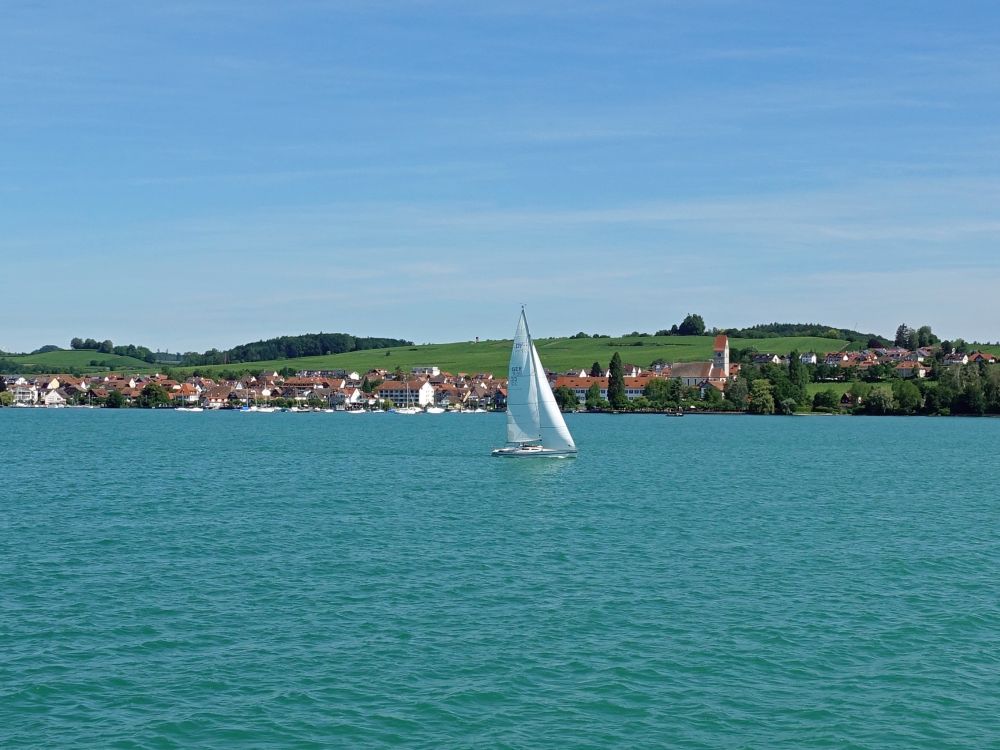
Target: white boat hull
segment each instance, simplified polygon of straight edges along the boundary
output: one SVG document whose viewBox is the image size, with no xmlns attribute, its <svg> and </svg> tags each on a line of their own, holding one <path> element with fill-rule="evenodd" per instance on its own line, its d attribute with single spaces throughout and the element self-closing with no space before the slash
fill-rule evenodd
<svg viewBox="0 0 1000 750">
<path fill-rule="evenodd" d="M 492 451 L 492 456 L 496 457 L 519 458 L 574 458 L 577 454 L 577 450 L 557 449 L 552 449 L 536 446 L 527 447 L 521 446 L 513 447 L 497 448 Z"/>
</svg>

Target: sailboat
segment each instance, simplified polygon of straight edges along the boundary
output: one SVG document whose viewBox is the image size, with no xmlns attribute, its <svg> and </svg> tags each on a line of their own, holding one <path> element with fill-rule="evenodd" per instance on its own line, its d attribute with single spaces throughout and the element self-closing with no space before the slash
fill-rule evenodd
<svg viewBox="0 0 1000 750">
<path fill-rule="evenodd" d="M 556 402 L 530 334 L 523 307 L 514 338 L 508 374 L 507 419 L 507 442 L 505 447 L 492 450 L 492 456 L 519 458 L 538 457 L 570 458 L 576 455 L 577 449 Z"/>
</svg>

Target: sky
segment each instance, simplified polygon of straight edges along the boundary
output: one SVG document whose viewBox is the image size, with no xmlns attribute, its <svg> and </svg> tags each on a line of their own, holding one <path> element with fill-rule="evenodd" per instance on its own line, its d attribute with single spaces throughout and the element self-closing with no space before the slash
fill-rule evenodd
<svg viewBox="0 0 1000 750">
<path fill-rule="evenodd" d="M 942 337 L 1000 341 L 1000 4 L 993 2 L 838 2 L 690 0 L 417 1 L 349 0 L 218 0 L 43 2 L 0 3 L 0 293 L 7 313 L 0 328 L 0 351 L 25 351 L 81 336 L 175 351 L 221 348 L 276 335 L 337 331 L 436 342 L 510 337 L 524 303 L 535 336 L 656 331 L 698 312 L 712 328 L 765 322 L 814 322 L 892 335 L 899 324 L 930 325 Z"/>
</svg>

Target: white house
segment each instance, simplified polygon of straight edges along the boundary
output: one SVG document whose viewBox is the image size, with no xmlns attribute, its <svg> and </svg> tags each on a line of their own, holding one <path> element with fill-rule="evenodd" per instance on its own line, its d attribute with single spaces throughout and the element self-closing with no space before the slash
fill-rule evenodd
<svg viewBox="0 0 1000 750">
<path fill-rule="evenodd" d="M 66 406 L 67 400 L 63 393 L 58 389 L 48 390 L 42 399 L 42 401 L 46 407 L 57 407 Z"/>
<path fill-rule="evenodd" d="M 28 406 L 34 405 L 38 400 L 38 392 L 35 386 L 31 385 L 26 382 L 21 382 L 14 386 L 13 391 L 13 402 L 15 405 Z"/>
<path fill-rule="evenodd" d="M 898 375 L 902 378 L 922 378 L 926 377 L 927 369 L 923 364 L 915 361 L 907 360 L 896 365 L 895 370 Z"/>
<path fill-rule="evenodd" d="M 378 386 L 377 393 L 380 399 L 392 401 L 396 406 L 408 406 L 417 405 L 422 407 L 434 403 L 434 388 L 431 383 L 421 380 L 402 381 L 392 380 L 386 380 Z"/>
<path fill-rule="evenodd" d="M 818 362 L 818 358 L 817 354 L 812 352 L 808 352 L 800 355 L 799 359 L 802 364 L 811 365 L 816 365 Z"/>
</svg>

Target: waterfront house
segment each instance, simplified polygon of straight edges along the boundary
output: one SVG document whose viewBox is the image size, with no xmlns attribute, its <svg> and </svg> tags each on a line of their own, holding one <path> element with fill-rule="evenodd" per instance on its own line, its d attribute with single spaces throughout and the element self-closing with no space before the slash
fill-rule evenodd
<svg viewBox="0 0 1000 750">
<path fill-rule="evenodd" d="M 411 380 L 407 381 L 385 380 L 376 388 L 376 392 L 381 400 L 390 400 L 397 406 L 410 406 L 417 405 L 423 407 L 434 403 L 434 386 L 426 380 Z"/>
<path fill-rule="evenodd" d="M 13 403 L 16 405 L 28 406 L 33 405 L 37 402 L 39 397 L 37 387 L 26 382 L 18 383 L 11 388 L 7 388 L 12 391 L 13 397 Z M 21 377 L 20 380 L 24 381 Z"/>
<path fill-rule="evenodd" d="M 230 397 L 234 392 L 233 387 L 226 385 L 221 385 L 205 389 L 200 393 L 200 405 L 207 409 L 217 409 L 227 407 L 230 403 Z"/>
<path fill-rule="evenodd" d="M 45 406 L 52 407 L 65 406 L 68 400 L 65 393 L 61 389 L 57 388 L 47 391 L 42 398 L 42 402 Z"/>
</svg>

